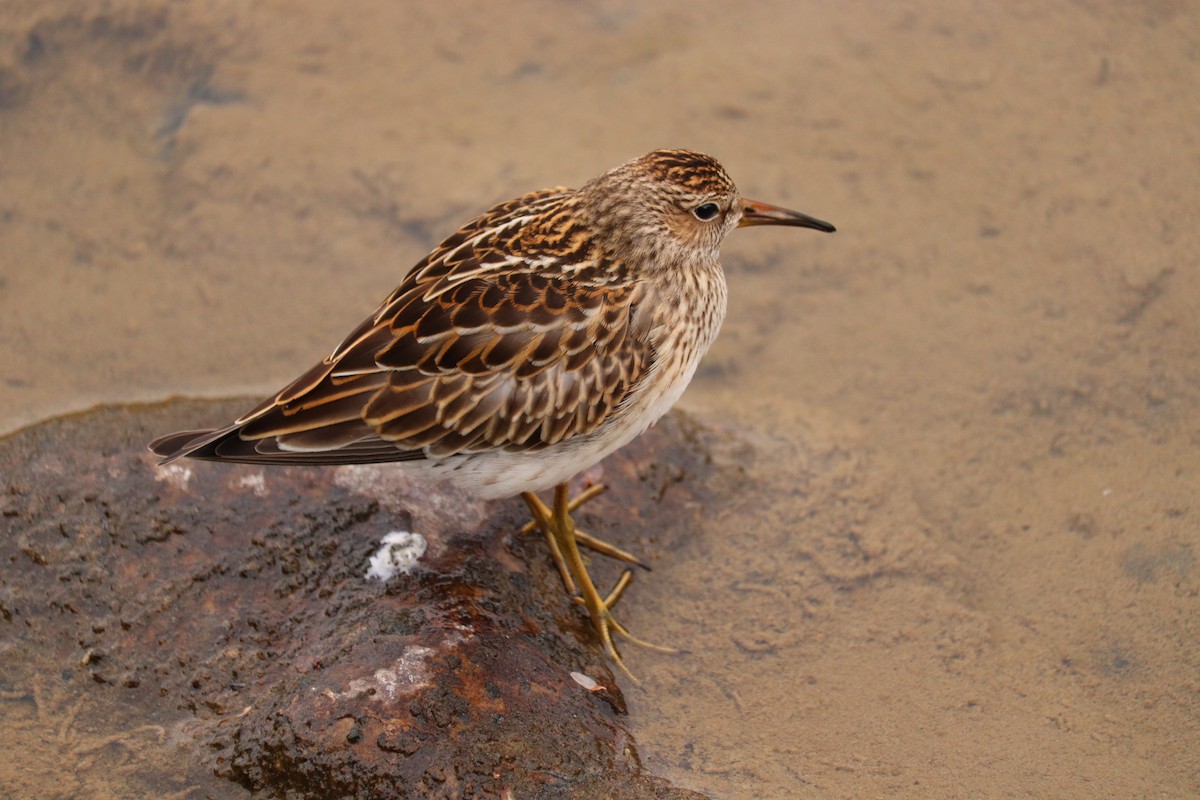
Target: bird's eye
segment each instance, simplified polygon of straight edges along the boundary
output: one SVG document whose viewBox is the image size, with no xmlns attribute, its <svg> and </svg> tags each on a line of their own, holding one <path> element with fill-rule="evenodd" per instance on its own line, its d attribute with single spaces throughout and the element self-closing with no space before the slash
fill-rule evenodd
<svg viewBox="0 0 1200 800">
<path fill-rule="evenodd" d="M 715 203 L 711 202 L 707 202 L 694 208 L 692 213 L 698 219 L 702 221 L 709 221 L 713 219 L 719 214 L 720 210 L 719 206 Z"/>
</svg>

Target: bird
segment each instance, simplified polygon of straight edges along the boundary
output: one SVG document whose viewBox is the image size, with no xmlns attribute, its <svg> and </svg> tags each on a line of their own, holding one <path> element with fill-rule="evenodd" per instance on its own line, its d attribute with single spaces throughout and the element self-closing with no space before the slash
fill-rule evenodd
<svg viewBox="0 0 1200 800">
<path fill-rule="evenodd" d="M 336 465 L 393 462 L 428 482 L 446 481 L 485 500 L 521 496 L 545 538 L 568 595 L 585 608 L 606 655 L 636 684 L 614 642 L 614 635 L 646 646 L 615 619 L 612 609 L 631 576 L 628 568 L 606 597 L 596 589 L 578 546 L 640 566 L 638 557 L 576 529 L 571 512 L 604 489 L 597 483 L 572 500 L 567 482 L 643 432 L 676 404 L 717 335 L 726 313 L 727 289 L 719 248 L 734 228 L 775 225 L 835 232 L 835 226 L 809 215 L 742 197 L 723 166 L 712 156 L 684 149 L 660 149 L 622 164 L 574 189 L 559 187 L 535 191 L 491 207 L 443 240 L 404 276 L 400 285 L 323 360 L 252 410 L 224 427 L 177 432 L 149 444 L 163 466 L 181 458 L 268 465 Z M 549 506 L 536 492 L 553 489 Z"/>
</svg>

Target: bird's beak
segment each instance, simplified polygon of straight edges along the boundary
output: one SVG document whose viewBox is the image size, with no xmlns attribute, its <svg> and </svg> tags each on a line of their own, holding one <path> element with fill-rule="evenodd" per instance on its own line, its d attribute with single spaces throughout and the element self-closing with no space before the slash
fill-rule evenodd
<svg viewBox="0 0 1200 800">
<path fill-rule="evenodd" d="M 744 199 L 742 216 L 738 224 L 739 227 L 762 225 L 776 225 L 802 227 L 810 228 L 825 232 L 835 232 L 835 227 L 831 224 L 801 213 L 755 201 Z"/>
</svg>

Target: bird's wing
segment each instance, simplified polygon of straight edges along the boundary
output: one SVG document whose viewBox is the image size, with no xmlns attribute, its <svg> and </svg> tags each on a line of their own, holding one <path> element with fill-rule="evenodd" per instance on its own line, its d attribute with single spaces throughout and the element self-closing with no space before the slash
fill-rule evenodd
<svg viewBox="0 0 1200 800">
<path fill-rule="evenodd" d="M 567 208 L 555 213 L 567 196 L 562 189 L 535 193 L 499 206 L 464 226 L 415 267 L 389 298 L 328 357 L 276 395 L 225 429 L 166 436 L 151 445 L 167 462 L 181 456 L 258 463 L 331 464 L 412 460 L 488 450 L 536 450 L 595 430 L 613 413 L 650 369 L 654 354 L 640 285 L 597 257 L 587 232 L 577 227 Z"/>
</svg>

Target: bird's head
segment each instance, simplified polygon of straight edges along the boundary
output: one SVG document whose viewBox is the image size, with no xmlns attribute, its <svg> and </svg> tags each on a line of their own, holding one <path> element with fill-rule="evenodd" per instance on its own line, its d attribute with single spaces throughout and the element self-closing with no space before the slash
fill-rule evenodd
<svg viewBox="0 0 1200 800">
<path fill-rule="evenodd" d="M 610 246 L 652 261 L 674 262 L 678 259 L 716 261 L 722 241 L 734 228 L 755 225 L 777 225 L 806 227 L 832 233 L 834 226 L 804 214 L 743 198 L 721 164 L 709 155 L 687 150 L 658 150 L 617 167 L 585 185 L 579 192 L 590 225 L 610 242 Z"/>
</svg>

